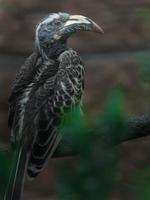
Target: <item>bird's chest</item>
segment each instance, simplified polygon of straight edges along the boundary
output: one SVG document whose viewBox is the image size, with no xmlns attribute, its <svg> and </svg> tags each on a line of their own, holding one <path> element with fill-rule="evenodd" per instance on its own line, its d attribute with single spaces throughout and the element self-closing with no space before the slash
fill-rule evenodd
<svg viewBox="0 0 150 200">
<path fill-rule="evenodd" d="M 77 67 L 70 69 L 72 70 L 67 70 L 68 83 L 65 84 L 67 84 L 71 87 L 68 87 L 69 90 L 69 88 L 73 91 L 73 95 L 78 98 L 78 97 L 80 98 L 81 93 L 82 95 L 84 80 L 84 67 L 80 65 L 77 66 Z"/>
</svg>

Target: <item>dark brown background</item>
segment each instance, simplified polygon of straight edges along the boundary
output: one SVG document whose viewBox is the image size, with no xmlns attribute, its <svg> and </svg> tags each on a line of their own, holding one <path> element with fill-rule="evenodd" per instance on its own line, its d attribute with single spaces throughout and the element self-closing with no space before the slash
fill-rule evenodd
<svg viewBox="0 0 150 200">
<path fill-rule="evenodd" d="M 35 27 L 39 19 L 49 13 L 61 11 L 73 14 L 81 14 L 91 18 L 103 27 L 105 34 L 101 36 L 93 33 L 79 33 L 75 35 L 69 40 L 70 46 L 78 51 L 82 55 L 86 68 L 86 82 L 84 99 L 85 105 L 88 115 L 92 118 L 95 112 L 103 110 L 105 103 L 105 99 L 110 89 L 119 83 L 123 88 L 125 96 L 125 110 L 131 115 L 144 113 L 148 110 L 147 94 L 141 81 L 139 70 L 142 67 L 136 59 L 139 54 L 149 54 L 150 46 L 150 22 L 144 14 L 143 18 L 143 10 L 150 10 L 150 0 L 127 0 L 123 1 L 117 0 L 67 0 L 57 0 L 53 1 L 47 0 L 1 0 L 0 3 L 0 137 L 1 143 L 8 144 L 10 132 L 7 127 L 7 117 L 8 105 L 7 101 L 10 91 L 11 83 L 15 76 L 16 72 L 24 61 L 32 51 L 34 47 L 34 37 Z M 150 142 L 150 138 L 141 140 L 122 145 L 121 150 L 123 159 L 121 163 L 124 180 L 129 176 L 133 169 L 137 167 L 143 160 L 149 160 Z M 33 182 L 27 185 L 27 197 L 25 199 L 32 199 L 32 196 L 36 196 L 40 195 L 42 200 L 50 199 L 50 197 L 44 199 L 42 196 L 50 196 L 51 193 L 53 194 L 54 172 L 54 166 L 56 162 L 61 162 L 53 159 L 49 164 L 44 172 Z M 118 194 L 114 199 L 121 199 Z M 123 197 L 126 199 L 130 199 L 130 197 Z"/>
</svg>

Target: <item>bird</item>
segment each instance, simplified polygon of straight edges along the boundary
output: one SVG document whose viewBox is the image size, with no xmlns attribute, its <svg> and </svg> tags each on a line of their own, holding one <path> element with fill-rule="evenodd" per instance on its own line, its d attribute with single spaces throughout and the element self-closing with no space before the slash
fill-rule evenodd
<svg viewBox="0 0 150 200">
<path fill-rule="evenodd" d="M 8 185 L 7 194 L 9 193 L 9 197 L 5 200 L 17 200 L 21 199 L 22 190 L 24 179 L 26 175 L 32 179 L 40 173 L 48 159 L 52 157 L 60 142 L 62 137 L 61 132 L 59 129 L 61 122 L 62 124 L 64 114 L 76 106 L 82 107 L 82 96 L 84 88 L 84 73 L 85 69 L 81 58 L 76 51 L 68 46 L 68 38 L 73 34 L 79 31 L 91 31 L 99 33 L 103 33 L 103 29 L 91 19 L 82 15 L 71 15 L 67 13 L 60 12 L 56 13 L 51 13 L 40 21 L 36 27 L 35 36 L 35 47 L 33 53 L 29 56 L 21 67 L 12 85 L 11 93 L 9 99 L 9 110 L 8 125 L 11 130 L 11 147 L 17 151 L 17 160 Z"/>
</svg>

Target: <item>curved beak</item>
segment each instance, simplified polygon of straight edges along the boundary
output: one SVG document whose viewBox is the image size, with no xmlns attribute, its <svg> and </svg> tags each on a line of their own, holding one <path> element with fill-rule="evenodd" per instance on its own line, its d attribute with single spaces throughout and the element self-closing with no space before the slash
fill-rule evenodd
<svg viewBox="0 0 150 200">
<path fill-rule="evenodd" d="M 98 33 L 103 34 L 104 32 L 102 28 L 92 20 L 84 16 L 80 15 L 70 15 L 69 19 L 68 20 L 64 25 L 65 29 L 66 28 L 72 27 L 72 29 L 75 29 L 74 32 L 78 30 L 89 31 L 97 32 Z"/>
</svg>

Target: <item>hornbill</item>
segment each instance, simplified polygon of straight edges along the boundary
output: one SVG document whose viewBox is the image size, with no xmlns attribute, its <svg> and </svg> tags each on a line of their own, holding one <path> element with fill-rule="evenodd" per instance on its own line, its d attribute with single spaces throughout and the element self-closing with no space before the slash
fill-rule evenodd
<svg viewBox="0 0 150 200">
<path fill-rule="evenodd" d="M 37 26 L 35 36 L 35 50 L 27 59 L 17 75 L 12 87 L 12 91 L 9 100 L 9 115 L 8 124 L 11 129 L 11 140 L 12 148 L 17 150 L 17 159 L 9 181 L 7 192 L 5 199 L 10 200 L 17 200 L 21 198 L 21 191 L 26 173 L 30 178 L 34 178 L 39 174 L 48 158 L 52 156 L 58 145 L 61 139 L 61 131 L 59 127 L 63 120 L 64 112 L 72 109 L 76 106 L 81 106 L 81 101 L 83 89 L 84 75 L 84 67 L 80 57 L 74 50 L 68 47 L 67 40 L 72 34 L 78 31 L 92 31 L 100 33 L 103 33 L 103 29 L 90 19 L 84 16 L 78 15 L 71 15 L 67 13 L 52 13 L 42 20 L 40 22 Z"/>
</svg>

